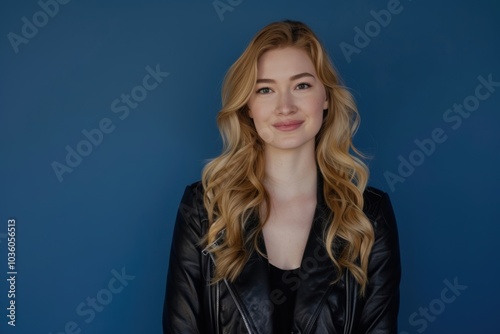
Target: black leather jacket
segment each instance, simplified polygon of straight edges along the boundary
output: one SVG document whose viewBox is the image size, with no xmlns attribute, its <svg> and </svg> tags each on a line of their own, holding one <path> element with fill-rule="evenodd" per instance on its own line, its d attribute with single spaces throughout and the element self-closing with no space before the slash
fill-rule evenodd
<svg viewBox="0 0 500 334">
<path fill-rule="evenodd" d="M 322 230 L 331 212 L 324 203 L 321 179 L 318 184 L 317 205 L 314 220 L 304 253 L 300 271 L 300 281 L 295 278 L 296 300 L 292 333 L 356 334 L 361 333 L 396 334 L 399 303 L 399 288 L 401 269 L 397 228 L 391 204 L 386 194 L 374 188 L 367 188 L 364 195 L 365 201 L 364 211 L 373 224 L 375 235 L 375 241 L 370 258 L 368 271 L 369 279 L 365 296 L 359 296 L 359 285 L 347 271 L 337 283 L 331 284 L 337 273 L 322 244 Z M 208 222 L 203 203 L 203 187 L 199 181 L 187 187 L 180 204 L 173 236 L 163 317 L 163 333 L 272 333 L 272 311 L 274 303 L 279 302 L 279 292 L 270 293 L 268 261 L 254 251 L 236 282 L 222 281 L 211 286 L 207 283 L 214 270 L 214 263 L 211 254 L 197 245 L 199 239 L 206 231 Z M 263 241 L 260 248 L 266 250 Z"/>
</svg>

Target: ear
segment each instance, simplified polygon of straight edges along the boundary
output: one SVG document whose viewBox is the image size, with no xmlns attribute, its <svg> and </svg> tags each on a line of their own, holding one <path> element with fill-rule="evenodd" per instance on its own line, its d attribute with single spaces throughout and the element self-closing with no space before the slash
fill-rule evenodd
<svg viewBox="0 0 500 334">
<path fill-rule="evenodd" d="M 325 95 L 325 100 L 323 106 L 323 110 L 324 110 L 328 109 L 329 105 L 329 99 L 331 94 L 330 93 L 325 86 L 323 86 Z"/>
<path fill-rule="evenodd" d="M 253 117 L 251 109 L 250 109 L 247 107 L 248 116 L 252 119 L 253 119 Z"/>
<path fill-rule="evenodd" d="M 329 102 L 328 97 L 326 97 L 323 105 L 323 110 L 328 109 L 329 105 Z"/>
</svg>

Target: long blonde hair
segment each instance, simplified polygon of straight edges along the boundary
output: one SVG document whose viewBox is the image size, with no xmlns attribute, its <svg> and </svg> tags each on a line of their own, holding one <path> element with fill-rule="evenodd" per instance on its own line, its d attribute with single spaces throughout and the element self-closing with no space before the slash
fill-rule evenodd
<svg viewBox="0 0 500 334">
<path fill-rule="evenodd" d="M 251 217 L 259 216 L 259 207 L 270 208 L 270 197 L 263 185 L 264 174 L 263 141 L 259 136 L 249 115 L 247 103 L 256 83 L 257 75 L 257 62 L 260 56 L 268 50 L 290 46 L 305 50 L 314 64 L 318 77 L 325 87 L 329 102 L 321 128 L 316 138 L 316 155 L 317 165 L 323 177 L 323 192 L 326 203 L 334 214 L 323 236 L 328 254 L 334 264 L 339 270 L 338 280 L 345 269 L 349 270 L 358 282 L 362 294 L 367 284 L 368 261 L 374 238 L 373 228 L 363 211 L 363 195 L 368 179 L 368 169 L 361 159 L 361 154 L 353 147 L 352 138 L 359 126 L 359 117 L 353 97 L 342 84 L 323 47 L 311 29 L 301 22 L 286 21 L 269 24 L 257 33 L 241 56 L 230 68 L 225 77 L 222 92 L 222 107 L 217 117 L 217 122 L 223 141 L 223 150 L 221 155 L 210 161 L 203 170 L 204 204 L 208 214 L 209 229 L 201 244 L 214 246 L 207 249 L 216 259 L 214 283 L 224 278 L 233 281 L 238 277 L 246 263 L 251 252 L 255 250 L 263 255 L 258 246 L 258 240 L 270 212 L 259 218 L 259 225 L 250 228 Z M 337 237 L 345 244 L 343 251 L 335 256 L 333 245 Z"/>
</svg>

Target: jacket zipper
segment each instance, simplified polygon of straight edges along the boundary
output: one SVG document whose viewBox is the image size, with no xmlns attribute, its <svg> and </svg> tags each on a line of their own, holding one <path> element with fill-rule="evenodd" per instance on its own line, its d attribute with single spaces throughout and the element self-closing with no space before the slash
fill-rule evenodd
<svg viewBox="0 0 500 334">
<path fill-rule="evenodd" d="M 207 255 L 209 252 L 209 250 L 215 246 L 218 246 L 219 244 L 218 242 L 221 240 L 224 235 L 225 230 L 221 230 L 218 234 L 216 239 L 210 244 L 205 247 L 202 251 L 203 256 L 204 255 Z M 210 253 L 211 257 L 215 265 L 215 261 L 211 253 Z"/>
<path fill-rule="evenodd" d="M 215 289 L 215 301 L 215 327 L 215 332 L 218 334 L 219 332 L 219 317 L 220 319 L 219 312 L 219 283 L 217 283 Z M 208 250 L 212 248 L 213 247 L 218 245 L 218 241 L 222 238 L 223 231 L 216 240 L 209 245 L 208 245 L 202 250 L 202 254 L 205 256 L 209 256 L 215 266 L 215 260 L 212 254 Z M 208 266 L 209 274 L 210 272 L 211 273 L 210 269 L 211 264 L 209 260 Z M 209 303 L 213 305 L 212 302 L 212 298 L 209 297 Z M 210 274 L 208 278 L 209 278 L 210 281 L 212 277 Z M 213 289 L 209 286 L 209 290 Z M 211 296 L 211 292 L 209 292 L 209 296 Z"/>
<path fill-rule="evenodd" d="M 227 280 L 225 278 L 224 281 L 243 319 L 246 328 L 249 334 L 253 333 L 250 327 L 247 319 L 244 314 L 241 306 L 237 300 Z M 202 251 L 203 255 L 209 255 L 215 265 L 215 260 L 212 254 L 209 250 L 215 246 L 218 246 L 218 241 L 222 238 L 224 234 L 224 230 L 222 230 L 216 240 L 211 243 L 205 247 Z M 219 326 L 219 289 L 219 285 L 217 282 L 217 287 L 216 292 L 217 290 L 216 305 L 217 319 L 216 323 L 217 331 Z"/>
<path fill-rule="evenodd" d="M 248 321 L 245 316 L 241 307 L 241 306 L 237 300 L 232 289 L 229 285 L 228 281 L 225 278 L 224 281 L 238 309 L 242 317 L 246 328 L 249 334 L 253 333 L 251 329 L 250 328 Z"/>
<path fill-rule="evenodd" d="M 351 300 L 352 295 L 351 297 L 349 286 L 349 281 L 350 281 L 348 273 L 346 269 L 345 279 L 346 293 L 346 322 L 344 330 L 344 334 L 350 334 L 352 328 L 351 309 L 350 305 L 352 301 Z"/>
<path fill-rule="evenodd" d="M 219 282 L 217 282 L 216 287 L 216 333 L 218 334 L 219 332 L 219 315 L 220 311 L 219 304 L 220 295 L 219 288 Z"/>
<path fill-rule="evenodd" d="M 249 325 L 248 320 L 245 316 L 242 309 L 226 279 L 223 279 L 243 319 L 246 328 L 249 334 L 252 334 L 252 330 L 251 330 Z M 202 255 L 209 255 L 215 266 L 215 260 L 212 253 L 208 251 L 213 247 L 218 245 L 219 240 L 224 236 L 224 230 L 222 230 L 216 240 L 211 243 L 205 247 L 202 251 Z M 216 288 L 216 319 L 217 317 L 216 324 L 216 330 L 218 334 L 219 328 L 219 310 L 220 312 L 219 305 L 219 283 L 217 283 Z"/>
</svg>

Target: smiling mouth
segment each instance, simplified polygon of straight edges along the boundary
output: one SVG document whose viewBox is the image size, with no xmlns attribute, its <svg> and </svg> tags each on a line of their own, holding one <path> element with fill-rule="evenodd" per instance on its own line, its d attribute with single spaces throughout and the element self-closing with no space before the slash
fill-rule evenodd
<svg viewBox="0 0 500 334">
<path fill-rule="evenodd" d="M 289 131 L 294 130 L 301 126 L 302 125 L 304 121 L 296 120 L 294 121 L 288 121 L 278 122 L 272 125 L 277 129 L 283 131 Z"/>
</svg>

